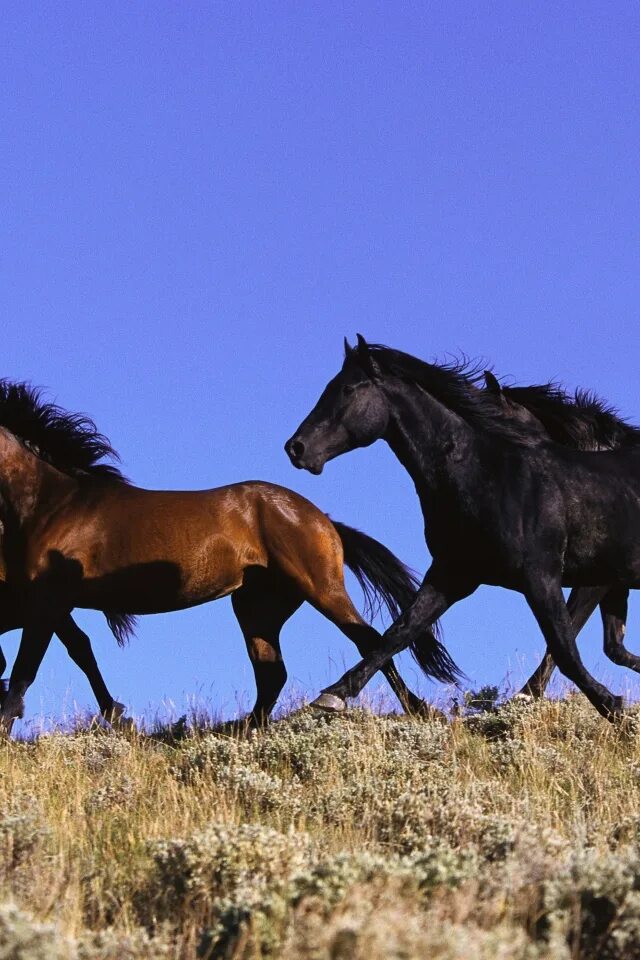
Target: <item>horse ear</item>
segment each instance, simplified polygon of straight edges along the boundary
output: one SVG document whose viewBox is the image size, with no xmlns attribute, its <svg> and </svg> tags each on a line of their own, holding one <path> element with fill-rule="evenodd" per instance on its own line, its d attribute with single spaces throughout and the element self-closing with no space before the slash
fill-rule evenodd
<svg viewBox="0 0 640 960">
<path fill-rule="evenodd" d="M 493 394 L 500 396 L 502 396 L 503 392 L 501 385 L 493 373 L 489 370 L 484 370 L 484 376 L 486 389 Z"/>
<path fill-rule="evenodd" d="M 362 368 L 372 380 L 376 381 L 382 379 L 382 372 L 375 358 L 371 352 L 368 344 L 361 334 L 357 334 L 357 352 L 358 360 Z"/>
<path fill-rule="evenodd" d="M 345 335 L 344 340 L 344 346 L 345 360 L 354 352 L 354 348 L 350 345 Z"/>
</svg>

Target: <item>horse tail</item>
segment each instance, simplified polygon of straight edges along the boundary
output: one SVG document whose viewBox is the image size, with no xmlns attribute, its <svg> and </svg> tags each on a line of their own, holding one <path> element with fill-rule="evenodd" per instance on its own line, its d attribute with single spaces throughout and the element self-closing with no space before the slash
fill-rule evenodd
<svg viewBox="0 0 640 960">
<path fill-rule="evenodd" d="M 127 614 L 108 612 L 104 611 L 104 615 L 108 625 L 116 640 L 119 646 L 123 647 L 134 634 L 137 620 L 135 616 Z"/>
<path fill-rule="evenodd" d="M 331 520 L 342 542 L 345 563 L 356 577 L 365 597 L 365 616 L 371 620 L 384 605 L 393 621 L 412 604 L 419 586 L 419 581 L 415 574 L 386 547 L 375 539 L 345 524 Z M 426 627 L 421 634 L 412 639 L 409 645 L 412 655 L 426 676 L 447 683 L 456 683 L 462 674 L 439 638 L 439 625 L 435 623 L 430 627 Z"/>
</svg>

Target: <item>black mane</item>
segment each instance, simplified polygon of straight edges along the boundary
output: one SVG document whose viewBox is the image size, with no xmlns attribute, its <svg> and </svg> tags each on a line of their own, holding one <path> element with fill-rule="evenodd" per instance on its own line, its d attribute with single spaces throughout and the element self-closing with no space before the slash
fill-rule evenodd
<svg viewBox="0 0 640 960">
<path fill-rule="evenodd" d="M 577 389 L 572 396 L 556 383 L 548 384 L 519 387 L 501 387 L 505 396 L 528 410 L 543 424 L 551 439 L 565 446 L 580 450 L 605 450 L 640 444 L 640 428 L 625 421 L 616 410 L 591 391 Z"/>
<path fill-rule="evenodd" d="M 503 407 L 489 391 L 479 389 L 484 365 L 471 362 L 466 358 L 439 364 L 426 362 L 405 353 L 380 344 L 367 344 L 367 350 L 371 358 L 383 372 L 420 387 L 445 406 L 466 420 L 470 425 L 516 442 L 526 444 L 532 442 L 532 433 L 526 426 L 504 416 Z"/>
<path fill-rule="evenodd" d="M 94 422 L 86 415 L 69 413 L 55 404 L 43 400 L 40 390 L 26 383 L 0 380 L 0 425 L 13 434 L 42 459 L 63 472 L 78 478 L 89 477 L 118 482 L 128 482 L 120 470 L 113 463 L 103 463 L 103 459 L 119 460 L 119 456 L 106 437 L 99 432 Z"/>
<path fill-rule="evenodd" d="M 482 379 L 482 364 L 475 364 L 465 358 L 441 364 L 430 363 L 380 344 L 367 344 L 367 351 L 382 372 L 418 386 L 475 427 L 520 443 L 535 443 L 530 427 L 504 415 L 504 410 L 492 391 L 479 389 Z M 640 444 L 640 428 L 624 420 L 615 409 L 591 391 L 578 388 L 572 396 L 556 383 L 519 387 L 502 387 L 503 394 L 510 400 L 526 408 L 540 421 L 552 441 L 580 450 L 605 450 Z"/>
</svg>

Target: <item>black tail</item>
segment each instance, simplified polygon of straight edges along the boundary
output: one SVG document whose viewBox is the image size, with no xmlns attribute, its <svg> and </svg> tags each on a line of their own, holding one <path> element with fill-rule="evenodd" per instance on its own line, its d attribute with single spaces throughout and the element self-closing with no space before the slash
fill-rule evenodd
<svg viewBox="0 0 640 960">
<path fill-rule="evenodd" d="M 342 542 L 345 562 L 354 574 L 365 596 L 365 615 L 370 619 L 385 606 L 393 620 L 409 607 L 417 592 L 419 581 L 414 573 L 383 545 L 371 537 L 350 526 L 331 520 Z M 428 677 L 447 683 L 455 683 L 462 675 L 437 635 L 439 627 L 435 624 L 424 629 L 424 633 L 410 642 L 410 649 L 417 663 Z"/>
<path fill-rule="evenodd" d="M 119 646 L 123 647 L 134 633 L 136 624 L 136 617 L 128 614 L 113 613 L 104 611 L 104 614 L 109 627 L 115 638 Z"/>
</svg>

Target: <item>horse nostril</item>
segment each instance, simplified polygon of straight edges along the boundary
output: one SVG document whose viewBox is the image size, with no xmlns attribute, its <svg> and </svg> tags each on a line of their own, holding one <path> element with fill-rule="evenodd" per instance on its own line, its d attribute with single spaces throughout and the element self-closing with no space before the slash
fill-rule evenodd
<svg viewBox="0 0 640 960">
<path fill-rule="evenodd" d="M 299 440 L 293 440 L 290 447 L 293 456 L 300 458 L 303 455 L 305 450 L 305 446 L 303 442 Z"/>
</svg>

